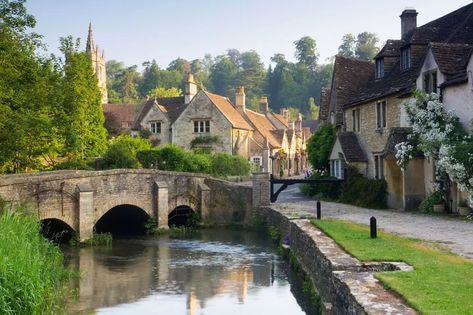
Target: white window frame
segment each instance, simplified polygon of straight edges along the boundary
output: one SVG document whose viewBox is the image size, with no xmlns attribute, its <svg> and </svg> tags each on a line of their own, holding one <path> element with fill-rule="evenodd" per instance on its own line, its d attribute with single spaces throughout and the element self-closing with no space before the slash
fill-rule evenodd
<svg viewBox="0 0 473 315">
<path fill-rule="evenodd" d="M 194 120 L 193 124 L 194 132 L 195 133 L 210 133 L 210 120 Z"/>
<path fill-rule="evenodd" d="M 406 71 L 404 70 L 408 70 L 411 68 L 412 64 L 411 47 L 409 46 L 402 49 L 401 50 L 401 70 Z"/>
<path fill-rule="evenodd" d="M 343 179 L 344 175 L 344 171 L 345 161 L 341 159 L 330 160 L 330 176 L 339 179 Z"/>
<path fill-rule="evenodd" d="M 437 70 L 433 70 L 429 71 L 423 72 L 422 76 L 422 80 L 423 90 L 427 93 L 437 93 L 438 91 L 438 81 Z"/>
<path fill-rule="evenodd" d="M 251 162 L 258 165 L 262 166 L 262 156 L 252 156 L 251 158 Z"/>
<path fill-rule="evenodd" d="M 153 134 L 161 134 L 162 130 L 162 123 L 159 121 L 151 121 L 153 122 L 149 122 L 150 126 L 150 132 Z"/>
<path fill-rule="evenodd" d="M 375 103 L 376 123 L 376 130 L 378 130 L 387 129 L 388 125 L 387 118 L 387 102 L 386 100 L 382 100 Z"/>
</svg>

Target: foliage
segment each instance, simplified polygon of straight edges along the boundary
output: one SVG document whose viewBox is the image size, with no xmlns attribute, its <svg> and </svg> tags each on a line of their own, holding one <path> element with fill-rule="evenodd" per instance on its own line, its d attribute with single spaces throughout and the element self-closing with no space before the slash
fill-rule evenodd
<svg viewBox="0 0 473 315">
<path fill-rule="evenodd" d="M 219 144 L 220 142 L 220 138 L 217 136 L 203 135 L 205 136 L 200 136 L 196 137 L 190 142 L 190 146 L 192 149 L 196 148 L 200 146 L 210 146 L 214 144 Z"/>
<path fill-rule="evenodd" d="M 223 153 L 217 153 L 213 155 L 212 154 L 211 174 L 215 176 L 229 176 L 248 175 L 250 171 L 250 163 L 244 158 L 238 155 L 231 155 Z"/>
<path fill-rule="evenodd" d="M 124 168 L 139 168 L 140 164 L 136 156 L 138 152 L 147 150 L 151 149 L 151 145 L 149 141 L 145 139 L 122 135 L 117 137 L 110 140 L 110 144 L 102 160 L 101 168 L 105 169 Z"/>
<path fill-rule="evenodd" d="M 93 233 L 93 237 L 81 243 L 81 246 L 111 246 L 113 239 L 113 237 L 111 233 Z"/>
<path fill-rule="evenodd" d="M 404 104 L 406 110 L 408 123 L 412 126 L 412 133 L 408 142 L 402 142 L 396 145 L 396 153 L 397 163 L 404 169 L 408 162 L 414 157 L 417 150 L 422 151 L 426 157 L 432 158 L 436 163 L 437 191 L 443 190 L 442 184 L 444 178 L 448 176 L 451 180 L 457 182 L 460 189 L 469 193 L 470 205 L 473 204 L 473 139 L 472 135 L 465 131 L 459 121 L 458 117 L 451 111 L 447 111 L 444 107 L 437 94 L 426 94 L 421 92 L 417 92 L 414 98 Z"/>
<path fill-rule="evenodd" d="M 272 241 L 276 244 L 281 244 L 282 240 L 282 238 L 281 233 L 278 228 L 271 226 L 270 228 L 269 226 L 269 231 Z"/>
<path fill-rule="evenodd" d="M 61 50 L 65 56 L 64 73 L 64 78 L 62 86 L 63 94 L 63 124 L 61 125 L 62 131 L 65 135 L 65 153 L 82 159 L 89 157 L 98 156 L 104 152 L 106 148 L 106 138 L 107 132 L 104 126 L 104 115 L 102 109 L 101 96 L 96 77 L 93 71 L 91 56 L 84 52 L 79 52 L 79 40 L 75 41 L 70 36 L 65 38 L 61 38 Z"/>
<path fill-rule="evenodd" d="M 182 90 L 179 89 L 175 87 L 167 88 L 161 87 L 157 87 L 149 91 L 148 96 L 152 98 L 169 97 L 178 97 L 182 95 Z"/>
<path fill-rule="evenodd" d="M 199 212 L 193 212 L 191 216 L 188 218 L 187 223 L 188 227 L 194 227 L 198 226 L 201 222 L 202 221 L 201 216 Z"/>
<path fill-rule="evenodd" d="M 470 276 L 473 271 L 473 262 L 434 247 L 421 241 L 401 237 L 378 230 L 378 238 L 370 239 L 369 227 L 345 222 L 325 219 L 311 222 L 320 228 L 347 251 L 362 261 L 402 261 L 414 267 L 414 270 L 407 272 L 382 272 L 374 274 L 385 286 L 401 295 L 407 302 L 421 314 L 473 314 L 473 301 L 470 296 L 473 289 L 473 280 Z"/>
<path fill-rule="evenodd" d="M 381 209 L 383 208 L 387 208 L 387 182 L 383 179 L 369 179 L 361 174 L 353 167 L 348 167 L 347 178 L 346 182 L 342 184 L 339 202 L 352 204 L 360 207 L 375 208 Z"/>
<path fill-rule="evenodd" d="M 312 183 L 308 184 L 304 184 L 299 187 L 302 193 L 308 196 L 313 196 L 318 199 L 322 199 L 332 201 L 338 200 L 341 194 L 341 187 L 342 187 L 340 183 Z M 335 178 L 321 175 L 317 173 L 313 173 L 308 179 L 337 179 Z"/>
<path fill-rule="evenodd" d="M 148 150 L 151 149 L 151 145 L 149 141 L 145 139 L 141 138 L 134 137 L 126 135 L 122 135 L 115 138 L 112 138 L 109 143 L 110 143 L 110 147 L 117 146 L 124 147 L 128 149 L 134 157 L 140 151 Z"/>
<path fill-rule="evenodd" d="M 145 223 L 146 234 L 149 235 L 155 235 L 157 232 L 157 228 L 158 224 L 156 219 L 149 218 Z"/>
<path fill-rule="evenodd" d="M 54 170 L 92 170 L 94 169 L 92 165 L 93 161 L 91 160 L 70 159 L 67 160 L 54 165 Z"/>
<path fill-rule="evenodd" d="M 335 129 L 334 125 L 328 124 L 323 124 L 309 139 L 307 145 L 308 159 L 314 169 L 326 170 L 328 166 L 330 153 L 336 136 Z"/>
<path fill-rule="evenodd" d="M 25 209 L 19 208 L 13 213 L 0 210 L 0 300 L 0 309 L 3 314 L 54 314 L 64 312 L 63 295 L 66 291 L 61 287 L 70 275 L 63 266 L 63 257 L 58 248 L 50 243 L 39 234 L 40 228 L 40 222 L 34 218 L 22 213 Z"/>
<path fill-rule="evenodd" d="M 181 226 L 179 227 L 171 226 L 170 231 L 169 229 L 169 234 L 171 238 L 187 238 L 192 237 L 195 233 L 196 232 L 194 228 L 192 227 Z"/>
<path fill-rule="evenodd" d="M 321 106 L 317 106 L 313 97 L 310 97 L 309 99 L 309 103 L 310 119 L 313 120 L 317 120 L 319 119 L 320 107 Z"/>
<path fill-rule="evenodd" d="M 424 198 L 419 206 L 420 210 L 424 212 L 429 213 L 433 212 L 433 208 L 435 204 L 436 205 L 442 204 L 443 200 L 442 199 L 442 194 L 437 191 L 430 194 Z"/>
<path fill-rule="evenodd" d="M 344 35 L 342 39 L 342 43 L 338 49 L 338 54 L 342 56 L 361 59 L 366 60 L 372 60 L 376 55 L 379 51 L 378 42 L 379 44 L 379 39 L 376 34 L 368 32 L 362 32 L 357 35 L 356 40 L 354 35 L 350 33 Z"/>
</svg>

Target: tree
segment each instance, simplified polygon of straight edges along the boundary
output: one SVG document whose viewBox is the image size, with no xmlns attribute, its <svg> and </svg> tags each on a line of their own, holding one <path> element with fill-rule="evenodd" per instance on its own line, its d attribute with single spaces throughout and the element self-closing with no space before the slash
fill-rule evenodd
<svg viewBox="0 0 473 315">
<path fill-rule="evenodd" d="M 321 127 L 310 137 L 307 145 L 308 159 L 314 169 L 321 170 L 325 170 L 328 168 L 329 158 L 333 143 L 334 143 L 336 135 L 335 127 L 330 124 L 326 124 Z"/>
<path fill-rule="evenodd" d="M 74 42 L 73 38 L 70 36 L 65 38 L 61 38 L 61 50 L 65 57 L 63 85 L 62 86 L 64 96 L 63 103 L 63 115 L 64 123 L 61 127 L 65 135 L 65 153 L 73 157 L 83 159 L 100 155 L 105 152 L 106 146 L 106 137 L 107 133 L 104 124 L 104 117 L 101 104 L 101 94 L 97 83 L 97 79 L 93 71 L 90 55 L 79 51 L 80 40 Z"/>
<path fill-rule="evenodd" d="M 152 90 L 149 92 L 149 96 L 153 98 L 168 97 L 177 97 L 182 96 L 182 90 L 175 88 L 175 87 L 167 89 L 162 87 L 156 87 L 156 88 Z"/>
<path fill-rule="evenodd" d="M 342 39 L 342 43 L 339 47 L 338 50 L 338 54 L 345 57 L 350 57 L 350 58 L 355 56 L 355 52 L 356 40 L 353 34 L 349 33 L 344 35 Z"/>
<path fill-rule="evenodd" d="M 238 68 L 234 61 L 230 57 L 226 55 L 216 56 L 214 63 L 211 68 L 210 76 L 210 80 L 213 87 L 215 93 L 227 96 L 232 96 L 235 90 L 237 84 L 238 72 Z"/>
<path fill-rule="evenodd" d="M 362 59 L 366 60 L 370 60 L 374 58 L 374 56 L 378 53 L 379 49 L 377 46 L 379 39 L 374 33 L 364 32 L 359 34 L 358 33 L 356 45 L 355 52 L 356 57 Z"/>
<path fill-rule="evenodd" d="M 297 60 L 301 63 L 305 64 L 309 69 L 315 69 L 319 56 L 316 50 L 316 40 L 308 36 L 306 36 L 294 42 L 296 49 L 295 56 Z"/>
<path fill-rule="evenodd" d="M 313 97 L 311 97 L 310 96 L 309 101 L 310 119 L 313 120 L 318 120 L 319 118 L 320 107 L 316 105 L 315 101 Z"/>
</svg>

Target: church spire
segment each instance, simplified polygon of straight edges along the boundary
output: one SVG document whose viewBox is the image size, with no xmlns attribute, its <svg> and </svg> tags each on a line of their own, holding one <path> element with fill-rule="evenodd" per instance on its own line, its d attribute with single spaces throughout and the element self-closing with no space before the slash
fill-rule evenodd
<svg viewBox="0 0 473 315">
<path fill-rule="evenodd" d="M 94 48 L 94 43 L 92 27 L 91 22 L 89 24 L 88 36 L 86 46 L 86 52 L 89 53 L 94 52 L 95 46 Z"/>
</svg>

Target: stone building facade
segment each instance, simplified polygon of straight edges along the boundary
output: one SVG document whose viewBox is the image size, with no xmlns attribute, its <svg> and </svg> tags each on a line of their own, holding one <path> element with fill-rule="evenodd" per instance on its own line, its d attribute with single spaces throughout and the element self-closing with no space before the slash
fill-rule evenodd
<svg viewBox="0 0 473 315">
<path fill-rule="evenodd" d="M 401 40 L 388 40 L 373 62 L 357 60 L 337 56 L 335 63 L 331 88 L 322 92 L 321 119 L 324 123 L 331 122 L 337 126 L 338 136 L 330 157 L 332 175 L 343 174 L 342 169 L 346 164 L 353 164 L 365 175 L 371 178 L 385 179 L 388 184 L 388 203 L 390 207 L 407 209 L 417 207 L 426 194 L 431 191 L 434 183 L 433 162 L 420 155 L 414 158 L 403 171 L 397 164 L 395 157 L 395 144 L 408 140 L 409 128 L 403 103 L 411 98 L 414 90 L 418 89 L 440 93 L 447 107 L 460 111 L 460 120 L 466 125 L 473 117 L 471 91 L 471 79 L 468 70 L 471 64 L 471 46 L 473 42 L 471 31 L 473 24 L 473 3 L 417 28 L 417 10 L 405 9 L 401 15 Z M 450 77 L 450 82 L 446 84 L 446 77 Z M 458 92 L 458 86 L 465 86 L 460 88 L 463 92 Z M 430 83 L 426 90 L 425 82 Z M 440 66 L 433 61 L 440 61 Z"/>
</svg>

